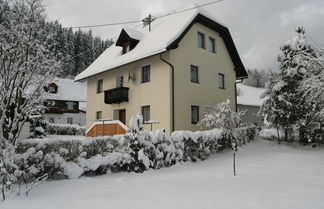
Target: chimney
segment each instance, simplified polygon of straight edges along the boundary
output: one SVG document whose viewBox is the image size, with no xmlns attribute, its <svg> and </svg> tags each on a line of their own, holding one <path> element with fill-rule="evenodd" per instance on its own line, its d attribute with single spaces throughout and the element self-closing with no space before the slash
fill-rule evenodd
<svg viewBox="0 0 324 209">
<path fill-rule="evenodd" d="M 149 31 L 151 31 L 151 23 L 153 20 L 151 14 L 148 14 L 150 15 L 142 20 L 143 24 L 143 27 L 147 26 L 148 24 L 149 26 Z"/>
</svg>

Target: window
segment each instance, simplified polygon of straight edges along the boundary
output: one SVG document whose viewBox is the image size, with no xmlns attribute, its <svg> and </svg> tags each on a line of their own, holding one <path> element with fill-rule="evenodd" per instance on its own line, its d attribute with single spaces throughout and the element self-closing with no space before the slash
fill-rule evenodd
<svg viewBox="0 0 324 209">
<path fill-rule="evenodd" d="M 122 54 L 124 54 L 130 51 L 130 42 L 127 42 L 123 44 L 123 49 Z"/>
<path fill-rule="evenodd" d="M 196 83 L 198 83 L 199 82 L 198 77 L 198 67 L 193 65 L 191 65 L 190 68 L 190 81 Z"/>
<path fill-rule="evenodd" d="M 150 82 L 150 76 L 151 66 L 149 65 L 145 65 L 147 66 L 143 66 L 142 69 L 142 83 Z"/>
<path fill-rule="evenodd" d="M 210 37 L 209 36 L 208 48 L 209 52 L 216 53 L 215 43 L 215 39 L 214 39 Z"/>
<path fill-rule="evenodd" d="M 73 124 L 73 118 L 72 117 L 68 117 L 67 120 L 68 125 L 69 124 Z"/>
<path fill-rule="evenodd" d="M 150 106 L 142 106 L 142 110 L 143 120 L 144 122 L 149 121 L 150 121 Z"/>
<path fill-rule="evenodd" d="M 196 106 L 192 105 L 191 108 L 191 123 L 193 124 L 197 124 L 199 120 L 199 106 Z"/>
<path fill-rule="evenodd" d="M 74 102 L 67 102 L 67 109 L 69 110 L 73 110 L 74 108 L 73 109 L 74 105 Z"/>
<path fill-rule="evenodd" d="M 124 77 L 122 76 L 118 76 L 116 79 L 116 86 L 117 88 L 122 87 L 123 87 L 124 79 Z"/>
<path fill-rule="evenodd" d="M 97 111 L 96 114 L 96 120 L 98 120 L 102 119 L 102 111 Z"/>
<path fill-rule="evenodd" d="M 103 91 L 103 80 L 101 79 L 97 81 L 97 93 L 102 93 Z"/>
<path fill-rule="evenodd" d="M 225 75 L 220 73 L 219 72 L 218 81 L 218 85 L 220 89 L 225 89 L 225 80 L 224 79 Z"/>
<path fill-rule="evenodd" d="M 205 35 L 202 33 L 198 32 L 198 47 L 204 49 L 205 49 Z"/>
</svg>

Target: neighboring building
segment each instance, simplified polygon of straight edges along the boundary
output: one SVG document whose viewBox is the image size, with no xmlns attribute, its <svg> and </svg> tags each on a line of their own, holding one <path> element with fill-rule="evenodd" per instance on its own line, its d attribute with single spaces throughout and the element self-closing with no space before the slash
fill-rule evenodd
<svg viewBox="0 0 324 209">
<path fill-rule="evenodd" d="M 263 93 L 264 93 L 266 89 L 262 88 L 258 88 L 250 86 L 245 85 L 240 83 L 241 84 L 237 84 L 237 109 L 240 110 L 246 110 L 246 112 L 244 116 L 242 116 L 243 121 L 247 122 L 249 124 L 254 124 L 258 126 L 263 126 L 264 124 L 264 117 L 257 114 L 264 100 L 260 98 Z"/>
<path fill-rule="evenodd" d="M 86 114 L 85 110 L 86 106 L 86 83 L 76 82 L 72 80 L 68 79 L 56 79 L 51 83 L 44 88 L 48 93 L 45 104 L 46 108 L 45 115 L 44 115 L 47 120 L 53 123 L 62 124 L 78 124 L 82 126 L 86 125 Z"/>
<path fill-rule="evenodd" d="M 198 130 L 197 123 L 202 117 L 205 104 L 216 104 L 230 98 L 233 111 L 236 107 L 235 82 L 237 78 L 246 78 L 247 74 L 232 39 L 228 28 L 211 15 L 201 8 L 198 8 L 155 19 L 151 24 L 138 29 L 123 28 L 115 45 L 110 47 L 100 56 L 84 71 L 75 78 L 76 81 L 86 79 L 88 84 L 87 91 L 87 128 L 91 127 L 99 119 L 110 119 L 119 120 L 127 125 L 130 118 L 139 112 L 143 113 L 144 121 L 158 121 L 159 123 L 153 125 L 153 129 L 165 128 L 166 132 L 170 133 L 175 130 Z M 150 130 L 151 125 L 144 125 L 145 129 Z"/>
</svg>

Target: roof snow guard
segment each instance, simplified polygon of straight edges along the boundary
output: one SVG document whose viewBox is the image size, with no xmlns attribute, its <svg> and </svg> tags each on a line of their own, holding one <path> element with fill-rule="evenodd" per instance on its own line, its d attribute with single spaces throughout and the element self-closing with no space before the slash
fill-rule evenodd
<svg viewBox="0 0 324 209">
<path fill-rule="evenodd" d="M 198 23 L 202 24 L 212 29 L 217 32 L 222 36 L 229 53 L 234 64 L 237 78 L 242 78 L 247 77 L 247 73 L 237 51 L 229 31 L 227 27 L 201 7 L 200 7 L 183 12 L 170 14 L 171 15 L 156 19 L 156 20 L 151 23 L 151 31 L 148 30 L 148 26 L 138 29 L 126 28 L 128 27 L 123 28 L 115 45 L 113 45 L 108 48 L 85 70 L 75 77 L 75 81 L 81 80 L 86 78 L 139 60 L 170 50 L 177 48 L 178 44 L 189 30 L 193 24 Z M 136 47 L 127 53 L 123 54 L 122 52 L 123 48 L 120 46 L 127 40 L 132 40 L 137 42 Z M 189 4 L 188 8 L 192 8 L 194 6 Z"/>
</svg>

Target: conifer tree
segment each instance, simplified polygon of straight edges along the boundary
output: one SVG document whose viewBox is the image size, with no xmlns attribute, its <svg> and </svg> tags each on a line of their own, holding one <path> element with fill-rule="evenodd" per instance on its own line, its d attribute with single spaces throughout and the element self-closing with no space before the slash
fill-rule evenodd
<svg viewBox="0 0 324 209">
<path fill-rule="evenodd" d="M 263 96 L 266 100 L 260 110 L 267 116 L 267 120 L 276 128 L 282 128 L 285 132 L 285 140 L 292 139 L 293 130 L 302 118 L 304 118 L 307 111 L 307 107 L 302 92 L 299 91 L 303 80 L 309 72 L 307 66 L 310 61 L 317 57 L 315 50 L 307 43 L 306 38 L 305 31 L 303 27 L 296 28 L 297 36 L 283 45 L 281 48 L 281 53 L 278 58 L 280 69 L 278 78 L 270 82 L 266 91 Z M 304 126 L 299 125 L 300 137 L 303 137 Z"/>
</svg>

